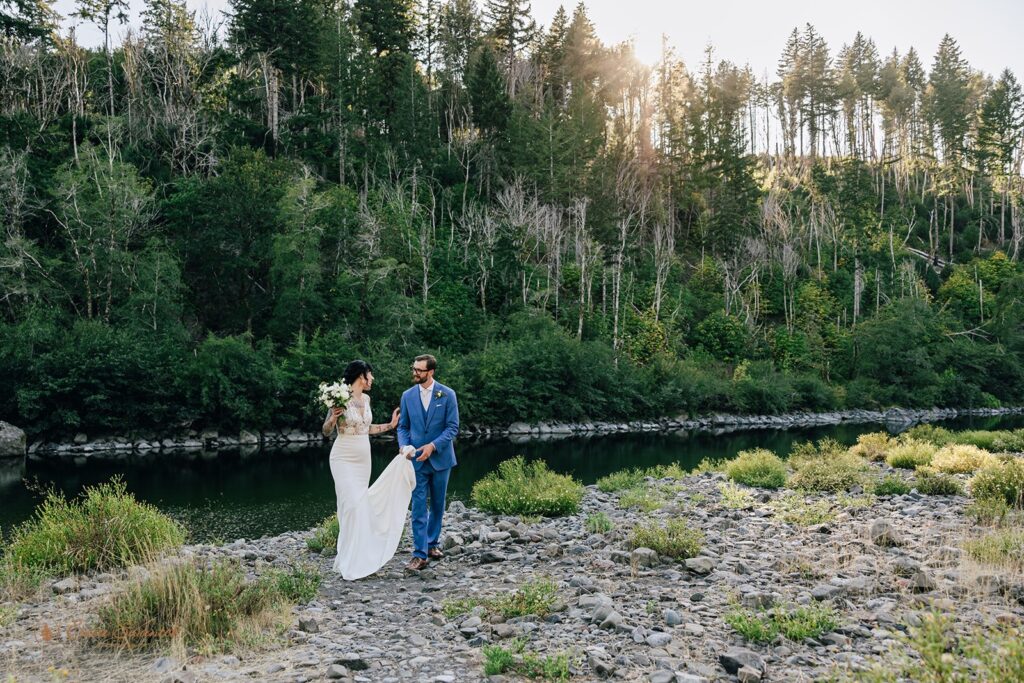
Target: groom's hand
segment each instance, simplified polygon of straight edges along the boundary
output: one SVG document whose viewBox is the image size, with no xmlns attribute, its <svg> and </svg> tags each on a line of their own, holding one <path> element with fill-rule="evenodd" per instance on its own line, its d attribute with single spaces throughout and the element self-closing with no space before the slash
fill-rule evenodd
<svg viewBox="0 0 1024 683">
<path fill-rule="evenodd" d="M 428 443 L 422 447 L 421 454 L 417 459 L 418 462 L 422 462 L 428 459 L 436 449 L 432 443 Z"/>
</svg>

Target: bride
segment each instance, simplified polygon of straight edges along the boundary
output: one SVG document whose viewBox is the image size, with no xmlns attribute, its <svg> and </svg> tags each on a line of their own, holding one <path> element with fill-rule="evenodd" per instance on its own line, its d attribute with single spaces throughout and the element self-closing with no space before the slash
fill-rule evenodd
<svg viewBox="0 0 1024 683">
<path fill-rule="evenodd" d="M 373 368 L 363 360 L 354 360 L 346 368 L 343 381 L 351 387 L 351 397 L 345 409 L 332 407 L 323 425 L 323 432 L 326 437 L 337 429 L 337 435 L 330 453 L 330 469 L 335 484 L 340 532 L 337 543 L 337 553 L 333 567 L 346 580 L 355 580 L 376 572 L 393 557 L 400 541 L 415 482 L 413 463 L 399 453 L 370 487 L 371 463 L 369 436 L 394 429 L 398 423 L 399 409 L 395 408 L 390 423 L 373 424 L 368 393 L 373 383 Z"/>
</svg>

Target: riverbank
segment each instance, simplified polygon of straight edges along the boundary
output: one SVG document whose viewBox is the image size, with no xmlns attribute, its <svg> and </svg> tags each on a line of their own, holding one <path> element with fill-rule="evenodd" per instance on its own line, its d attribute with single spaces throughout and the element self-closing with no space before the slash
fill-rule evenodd
<svg viewBox="0 0 1024 683">
<path fill-rule="evenodd" d="M 331 560 L 307 550 L 308 531 L 218 545 L 187 545 L 180 554 L 205 561 L 232 557 L 254 574 L 303 562 L 316 563 L 325 578 L 315 599 L 292 610 L 290 627 L 272 647 L 223 655 L 103 652 L 59 631 L 69 623 L 87 628 L 91 616 L 132 572 L 49 582 L 42 597 L 20 606 L 0 633 L 0 667 L 15 675 L 15 682 L 52 680 L 56 669 L 66 680 L 157 681 L 454 681 L 509 680 L 484 676 L 485 647 L 493 645 L 555 659 L 564 655 L 568 672 L 577 680 L 670 681 L 803 681 L 878 665 L 891 674 L 910 652 L 905 637 L 937 611 L 948 615 L 950 639 L 1024 623 L 1024 577 L 1020 568 L 997 569 L 975 562 L 963 548 L 984 532 L 964 513 L 970 501 L 962 496 L 923 496 L 915 490 L 903 495 L 872 497 L 856 492 L 794 497 L 794 491 L 735 488 L 718 472 L 647 483 L 665 497 L 658 510 L 624 509 L 620 495 L 587 487 L 578 515 L 537 520 L 491 515 L 453 501 L 445 521 L 445 559 L 414 575 L 403 571 L 409 542 L 379 574 L 350 584 L 331 573 Z M 762 644 L 746 640 L 730 622 L 731 616 L 770 608 L 828 610 L 835 622 L 811 638 L 774 638 Z M 698 556 L 680 563 L 646 548 L 632 549 L 629 540 L 635 526 L 681 519 L 704 535 Z M 506 617 L 477 605 L 543 581 L 556 587 L 546 615 Z M 873 463 L 877 476 L 897 473 L 886 465 Z"/>
<path fill-rule="evenodd" d="M 460 438 L 508 437 L 514 440 L 552 439 L 594 434 L 684 431 L 699 433 L 723 433 L 740 430 L 776 430 L 844 424 L 883 424 L 895 430 L 905 429 L 916 424 L 972 416 L 1024 415 L 1024 407 L 955 409 L 950 408 L 865 410 L 857 409 L 819 413 L 793 413 L 777 415 L 753 415 L 715 414 L 693 418 L 682 416 L 657 420 L 622 422 L 542 423 L 535 424 L 513 423 L 504 427 L 463 426 Z M 219 450 L 255 451 L 264 448 L 304 447 L 325 440 L 321 433 L 291 429 L 283 431 L 241 432 L 237 434 L 224 434 L 211 430 L 201 432 L 192 430 L 174 435 L 102 436 L 93 438 L 81 432 L 70 442 L 36 442 L 28 445 L 28 459 L 35 461 L 62 459 L 83 463 L 94 457 L 112 459 L 133 454 L 154 454 L 163 451 L 204 451 L 214 453 Z M 375 438 L 394 439 L 392 434 Z"/>
</svg>

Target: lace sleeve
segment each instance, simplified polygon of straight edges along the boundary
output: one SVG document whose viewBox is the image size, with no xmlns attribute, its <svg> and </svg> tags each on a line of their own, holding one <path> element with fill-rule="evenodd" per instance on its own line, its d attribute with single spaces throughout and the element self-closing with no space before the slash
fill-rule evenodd
<svg viewBox="0 0 1024 683">
<path fill-rule="evenodd" d="M 331 416 L 331 410 L 329 409 L 322 428 L 322 432 L 325 437 L 329 437 L 333 433 L 340 428 L 345 419 L 344 413 L 340 415 L 335 425 L 329 427 Z"/>
</svg>

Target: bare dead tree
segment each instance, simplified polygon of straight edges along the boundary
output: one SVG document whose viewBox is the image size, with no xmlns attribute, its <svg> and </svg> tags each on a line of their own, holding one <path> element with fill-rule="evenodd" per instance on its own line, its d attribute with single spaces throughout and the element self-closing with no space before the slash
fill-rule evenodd
<svg viewBox="0 0 1024 683">
<path fill-rule="evenodd" d="M 569 213 L 574 243 L 574 256 L 579 275 L 577 339 L 582 339 L 583 328 L 586 314 L 590 309 L 592 305 L 591 293 L 596 269 L 601 260 L 601 246 L 591 235 L 587 225 L 587 211 L 589 199 L 584 197 L 575 199 Z"/>
<path fill-rule="evenodd" d="M 497 194 L 497 201 L 511 240 L 515 246 L 520 273 L 521 299 L 524 306 L 528 305 L 529 293 L 532 287 L 533 273 L 531 266 L 539 246 L 537 224 L 541 208 L 536 198 L 526 191 L 524 180 L 518 177 Z"/>
<path fill-rule="evenodd" d="M 615 194 L 617 210 L 616 229 L 616 240 L 612 263 L 613 347 L 617 351 L 621 347 L 620 332 L 620 318 L 622 287 L 626 251 L 632 236 L 646 224 L 648 210 L 652 195 L 651 188 L 641 176 L 638 159 L 627 159 L 620 163 L 617 173 L 615 187 Z"/>
</svg>

